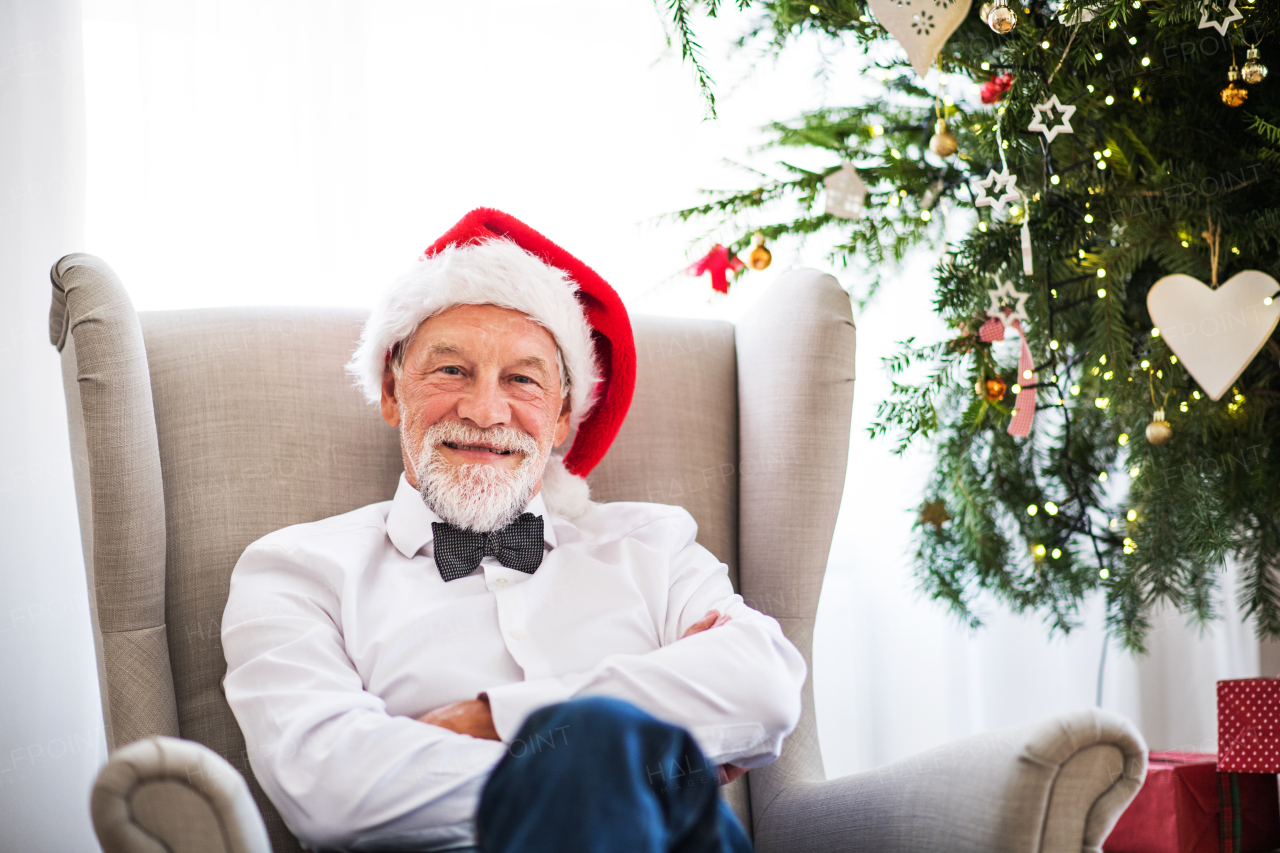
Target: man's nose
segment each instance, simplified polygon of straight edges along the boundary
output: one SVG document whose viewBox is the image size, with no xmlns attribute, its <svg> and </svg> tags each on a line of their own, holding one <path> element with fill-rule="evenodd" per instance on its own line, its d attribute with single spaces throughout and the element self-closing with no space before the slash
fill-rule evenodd
<svg viewBox="0 0 1280 853">
<path fill-rule="evenodd" d="M 502 394 L 500 384 L 496 376 L 482 376 L 477 378 L 469 390 L 458 403 L 457 412 L 460 418 L 470 422 L 482 429 L 497 425 L 506 425 L 510 418 L 510 406 Z"/>
</svg>

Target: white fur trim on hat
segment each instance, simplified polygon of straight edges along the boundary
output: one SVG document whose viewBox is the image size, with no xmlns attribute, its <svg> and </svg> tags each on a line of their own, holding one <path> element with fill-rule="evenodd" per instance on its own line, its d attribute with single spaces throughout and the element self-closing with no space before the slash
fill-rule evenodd
<svg viewBox="0 0 1280 853">
<path fill-rule="evenodd" d="M 579 517 L 594 505 L 590 497 L 590 489 L 586 479 L 569 473 L 561 456 L 550 456 L 543 475 L 541 491 L 546 506 L 553 513 L 570 520 Z"/>
<path fill-rule="evenodd" d="M 557 342 L 570 382 L 571 427 L 576 428 L 595 402 L 595 390 L 599 378 L 589 324 L 576 297 L 577 286 L 563 271 L 548 265 L 508 239 L 494 238 L 478 244 L 450 245 L 432 257 L 425 256 L 395 280 L 374 309 L 362 331 L 360 344 L 346 367 L 370 403 L 377 404 L 381 398 L 384 366 L 391 347 L 408 339 L 426 319 L 450 307 L 463 304 L 491 304 L 520 311 L 547 329 Z"/>
</svg>

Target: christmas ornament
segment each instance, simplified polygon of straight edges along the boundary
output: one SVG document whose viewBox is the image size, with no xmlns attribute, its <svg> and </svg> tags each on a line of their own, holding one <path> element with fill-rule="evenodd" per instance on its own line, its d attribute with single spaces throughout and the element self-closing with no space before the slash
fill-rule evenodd
<svg viewBox="0 0 1280 853">
<path fill-rule="evenodd" d="M 852 164 L 845 164 L 841 169 L 825 177 L 823 182 L 825 190 L 825 213 L 844 219 L 859 219 L 865 209 L 866 187 Z"/>
<path fill-rule="evenodd" d="M 1019 386 L 1013 410 L 1013 417 L 1007 431 L 1012 435 L 1023 438 L 1029 435 L 1034 418 L 1037 392 L 1035 387 L 1037 380 L 1029 348 L 1021 322 L 1029 319 L 1026 313 L 1025 304 L 1030 294 L 1017 291 L 1010 280 L 1002 283 L 997 280 L 997 287 L 989 291 L 990 305 L 987 312 L 989 318 L 979 330 L 979 339 L 988 342 L 1003 340 L 1006 322 L 1017 331 L 1021 340 L 1018 372 Z"/>
<path fill-rule="evenodd" d="M 910 63 L 920 77 L 924 77 L 932 66 L 940 49 L 968 14 L 972 0 L 869 0 L 868 5 L 875 17 L 905 50 Z M 1008 0 L 995 0 L 1002 3 Z"/>
<path fill-rule="evenodd" d="M 1146 437 L 1149 443 L 1159 446 L 1168 443 L 1172 436 L 1171 426 L 1165 418 L 1163 409 L 1157 409 L 1154 413 L 1153 419 L 1146 427 Z"/>
<path fill-rule="evenodd" d="M 988 0 L 982 4 L 979 11 L 979 17 L 985 24 L 992 7 L 990 0 Z"/>
<path fill-rule="evenodd" d="M 704 257 L 688 268 L 687 272 L 691 275 L 699 276 L 706 272 L 710 273 L 713 290 L 727 295 L 729 287 L 728 275 L 731 271 L 736 276 L 745 266 L 739 258 L 731 255 L 726 247 L 717 243 Z"/>
<path fill-rule="evenodd" d="M 1023 269 L 1024 275 L 1031 276 L 1034 271 L 1031 236 L 1029 226 L 1029 210 L 1023 211 L 1023 219 L 1020 229 L 1020 246 L 1023 264 Z"/>
<path fill-rule="evenodd" d="M 749 255 L 748 262 L 749 266 L 754 270 L 761 271 L 767 268 L 771 262 L 771 252 L 765 246 L 765 237 L 763 232 L 758 231 L 753 235 L 754 247 Z"/>
<path fill-rule="evenodd" d="M 1009 174 L 1006 166 L 1000 173 L 992 169 L 986 178 L 971 184 L 971 188 L 977 187 L 973 203 L 978 207 L 992 207 L 998 212 L 1002 212 L 1007 204 L 1020 198 L 1020 194 L 1016 187 L 1017 176 Z"/>
<path fill-rule="evenodd" d="M 980 387 L 981 393 L 988 402 L 997 402 L 1003 399 L 1006 393 L 1007 387 L 1005 382 L 998 377 L 984 380 Z"/>
<path fill-rule="evenodd" d="M 1224 104 L 1230 107 L 1239 107 L 1244 103 L 1248 96 L 1248 91 L 1245 89 L 1236 85 L 1235 82 L 1239 76 L 1236 66 L 1234 64 L 1228 71 L 1229 84 L 1221 91 L 1220 96 Z"/>
<path fill-rule="evenodd" d="M 992 0 L 992 5 L 985 20 L 991 30 L 1002 35 L 1011 32 L 1017 25 L 1017 15 L 1009 5 L 1008 0 Z"/>
<path fill-rule="evenodd" d="M 1265 79 L 1268 72 L 1267 68 L 1259 59 L 1259 50 L 1255 47 L 1250 47 L 1247 52 L 1246 61 L 1240 70 L 1240 74 L 1245 83 L 1252 85 L 1260 83 Z"/>
<path fill-rule="evenodd" d="M 1225 36 L 1227 29 L 1231 23 L 1243 19 L 1243 15 L 1238 11 L 1236 6 L 1237 0 L 1229 0 L 1227 7 L 1228 14 L 1222 21 L 1210 21 L 1209 16 L 1211 11 L 1217 12 L 1221 4 L 1207 0 L 1202 7 L 1202 18 L 1197 28 L 1203 29 L 1211 27 L 1216 29 L 1220 36 Z"/>
<path fill-rule="evenodd" d="M 944 523 L 951 519 L 951 515 L 946 511 L 944 499 L 937 500 L 924 503 L 920 510 L 919 523 L 932 525 L 934 529 L 939 531 Z"/>
<path fill-rule="evenodd" d="M 1070 26 L 1075 26 L 1089 21 L 1095 18 L 1102 9 L 1105 4 L 1101 4 L 1083 7 L 1073 10 L 1069 10 L 1064 4 L 1058 13 L 1058 18 L 1061 23 Z"/>
<path fill-rule="evenodd" d="M 1001 283 L 997 281 L 997 288 L 988 291 L 990 302 L 987 312 L 988 317 L 1002 324 L 1014 320 L 1029 322 L 1030 319 L 1026 311 L 1026 302 L 1029 297 L 1029 293 L 1016 291 L 1011 280 Z M 983 326 L 984 330 L 989 329 L 990 325 L 990 320 Z M 1003 340 L 1003 330 L 999 337 L 994 340 Z"/>
<path fill-rule="evenodd" d="M 1028 131 L 1037 131 L 1044 134 L 1047 142 L 1051 142 L 1060 133 L 1074 134 L 1070 121 L 1076 110 L 1074 105 L 1062 105 L 1056 93 L 1047 101 L 1033 107 L 1034 119 L 1028 126 Z M 1054 112 L 1061 113 L 1060 124 L 1050 126 Z"/>
<path fill-rule="evenodd" d="M 1234 275 L 1219 287 L 1213 290 L 1191 276 L 1178 274 L 1163 277 L 1152 286 L 1147 298 L 1148 311 L 1164 340 L 1212 400 L 1218 400 L 1231 386 L 1266 343 L 1280 318 L 1280 302 L 1274 299 L 1280 285 L 1266 273 L 1250 269 Z"/>
<path fill-rule="evenodd" d="M 958 143 L 955 136 L 948 130 L 945 120 L 940 118 L 935 123 L 935 133 L 930 141 L 930 148 L 938 157 L 947 158 L 954 154 L 958 148 Z"/>
<path fill-rule="evenodd" d="M 980 93 L 980 98 L 983 104 L 993 104 L 1000 100 L 1011 87 L 1013 80 L 1013 74 L 993 74 L 989 81 L 981 86 Z"/>
</svg>

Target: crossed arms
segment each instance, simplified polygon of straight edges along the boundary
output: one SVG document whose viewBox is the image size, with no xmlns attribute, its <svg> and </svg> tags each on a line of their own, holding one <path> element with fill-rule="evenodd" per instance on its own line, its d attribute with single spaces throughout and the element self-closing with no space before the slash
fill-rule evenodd
<svg viewBox="0 0 1280 853">
<path fill-rule="evenodd" d="M 395 702 L 365 687 L 372 672 L 356 667 L 356 647 L 379 627 L 353 617 L 355 600 L 367 595 L 368 568 L 386 539 L 382 530 L 369 530 L 369 540 L 316 540 L 274 535 L 249 547 L 236 569 L 223 626 L 223 644 L 229 666 L 224 691 L 245 736 L 249 759 L 256 776 L 292 831 L 312 850 L 411 843 L 423 847 L 471 844 L 472 821 L 483 785 L 526 716 L 537 708 L 579 696 L 604 695 L 627 701 L 692 733 L 710 763 L 725 766 L 726 778 L 773 760 L 798 719 L 805 663 L 774 620 L 747 607 L 733 591 L 724 566 L 694 541 L 695 528 L 690 518 L 686 526 L 644 539 L 643 530 L 627 540 L 665 568 L 661 577 L 637 573 L 646 582 L 657 646 L 641 654 L 614 654 L 574 640 L 596 662 L 584 671 L 519 680 L 518 673 L 493 686 L 478 685 L 488 699 L 470 698 L 430 710 Z M 430 656 L 450 653 L 412 642 Z M 356 556 L 336 559 L 337 550 Z"/>
</svg>

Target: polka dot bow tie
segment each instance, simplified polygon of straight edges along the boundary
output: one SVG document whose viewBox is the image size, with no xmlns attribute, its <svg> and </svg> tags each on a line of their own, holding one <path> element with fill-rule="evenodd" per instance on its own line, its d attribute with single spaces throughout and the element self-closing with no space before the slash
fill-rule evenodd
<svg viewBox="0 0 1280 853">
<path fill-rule="evenodd" d="M 502 565 L 529 574 L 534 573 L 543 561 L 543 517 L 530 513 L 524 513 L 505 527 L 493 532 L 480 532 L 462 529 L 445 522 L 433 522 L 434 556 L 442 578 L 447 582 L 470 575 L 486 555 L 496 557 Z"/>
</svg>

